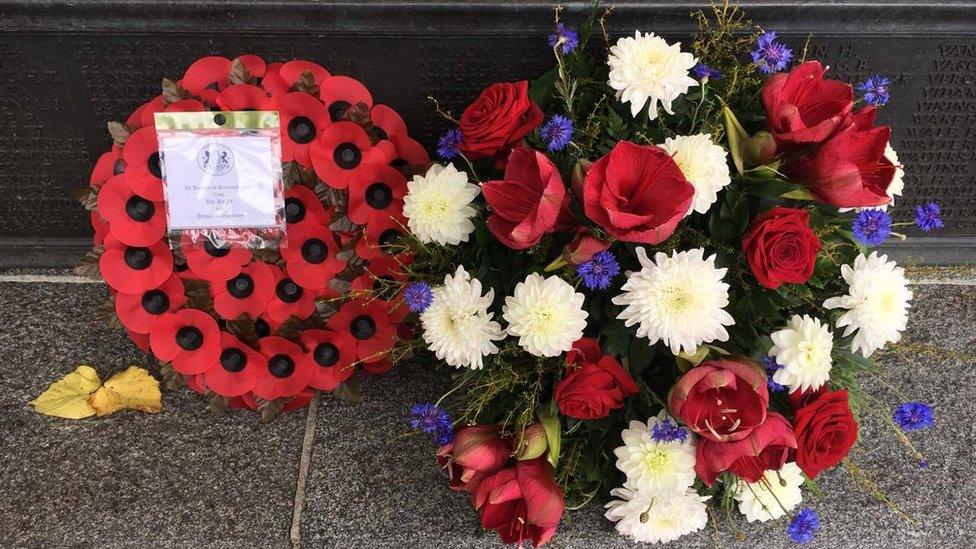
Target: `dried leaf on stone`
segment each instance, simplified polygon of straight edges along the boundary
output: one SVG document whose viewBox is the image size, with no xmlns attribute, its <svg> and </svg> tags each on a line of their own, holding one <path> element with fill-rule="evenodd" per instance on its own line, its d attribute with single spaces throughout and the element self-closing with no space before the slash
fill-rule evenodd
<svg viewBox="0 0 976 549">
<path fill-rule="evenodd" d="M 115 144 L 122 148 L 132 132 L 132 128 L 123 123 L 115 122 L 107 122 L 107 128 Z"/>
<path fill-rule="evenodd" d="M 97 202 L 98 194 L 97 190 L 88 186 L 77 188 L 74 191 L 74 195 L 85 209 L 88 211 L 95 211 L 97 208 Z"/>
<path fill-rule="evenodd" d="M 115 303 L 112 297 L 109 297 L 99 305 L 96 315 L 100 320 L 113 327 L 122 327 L 120 320 L 115 307 Z"/>
<path fill-rule="evenodd" d="M 171 362 L 161 362 L 160 369 L 160 375 L 162 379 L 163 386 L 167 389 L 173 391 L 183 388 L 186 384 L 185 379 L 179 372 L 176 372 Z"/>
<path fill-rule="evenodd" d="M 281 256 L 278 249 L 270 248 L 256 248 L 252 250 L 252 254 L 256 259 L 269 264 L 278 264 L 281 260 Z"/>
<path fill-rule="evenodd" d="M 255 344 L 258 340 L 258 336 L 255 329 L 255 323 L 253 319 L 245 313 L 233 320 L 226 322 L 226 330 L 233 335 L 237 337 L 241 340 L 249 344 Z"/>
<path fill-rule="evenodd" d="M 273 400 L 267 400 L 256 398 L 255 401 L 257 409 L 261 414 L 261 423 L 267 423 L 271 421 L 280 414 L 288 399 L 281 398 Z"/>
<path fill-rule="evenodd" d="M 293 91 L 304 92 L 314 96 L 318 97 L 319 93 L 319 88 L 311 71 L 304 71 L 292 88 Z"/>
<path fill-rule="evenodd" d="M 101 386 L 101 381 L 96 371 L 90 366 L 82 365 L 49 386 L 43 393 L 30 403 L 38 413 L 58 417 L 70 419 L 80 419 L 95 415 L 96 411 L 89 403 L 89 397 Z"/>
<path fill-rule="evenodd" d="M 248 84 L 253 85 L 257 83 L 257 80 L 240 60 L 239 58 L 235 58 L 232 63 L 230 72 L 228 76 L 228 80 L 231 85 L 240 84 Z"/>
<path fill-rule="evenodd" d="M 332 392 L 333 396 L 338 399 L 356 405 L 360 404 L 363 400 L 363 396 L 360 389 L 358 379 L 354 376 L 339 384 Z"/>
<path fill-rule="evenodd" d="M 102 276 L 99 267 L 99 260 L 104 250 L 102 247 L 96 247 L 87 252 L 80 263 L 73 269 L 73 273 L 78 276 L 89 278 L 95 280 L 102 280 Z"/>
<path fill-rule="evenodd" d="M 156 413 L 162 410 L 161 394 L 159 381 L 152 377 L 146 369 L 135 366 L 131 366 L 124 371 L 116 374 L 110 378 L 90 396 L 89 402 L 99 416 L 107 415 L 119 410 L 130 409 L 139 410 L 152 413 Z"/>
<path fill-rule="evenodd" d="M 162 81 L 162 95 L 164 102 L 168 105 L 184 99 L 192 98 L 192 93 L 170 79 L 164 78 Z"/>
<path fill-rule="evenodd" d="M 285 188 L 288 189 L 296 185 L 303 185 L 315 190 L 316 177 L 313 170 L 303 168 L 299 163 L 292 161 L 282 163 L 282 171 Z"/>
</svg>

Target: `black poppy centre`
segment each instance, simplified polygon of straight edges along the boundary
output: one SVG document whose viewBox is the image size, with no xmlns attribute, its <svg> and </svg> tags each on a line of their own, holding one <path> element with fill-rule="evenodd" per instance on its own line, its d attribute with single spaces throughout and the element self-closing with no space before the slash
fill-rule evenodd
<svg viewBox="0 0 976 549">
<path fill-rule="evenodd" d="M 299 144 L 306 144 L 312 141 L 316 134 L 316 128 L 311 119 L 303 116 L 298 116 L 291 119 L 288 124 L 287 131 L 291 140 Z"/>
<path fill-rule="evenodd" d="M 330 118 L 333 122 L 336 122 L 344 119 L 346 113 L 351 106 L 349 102 L 341 100 L 331 103 L 328 107 Z"/>
<path fill-rule="evenodd" d="M 386 183 L 380 182 L 376 182 L 367 187 L 365 194 L 365 199 L 368 205 L 373 208 L 379 210 L 384 209 L 390 205 L 393 198 L 393 194 L 391 189 Z"/>
<path fill-rule="evenodd" d="M 132 196 L 127 201 L 125 207 L 126 214 L 133 220 L 139 222 L 144 222 L 150 220 L 153 216 L 155 212 L 155 207 L 153 203 L 139 196 Z"/>
<path fill-rule="evenodd" d="M 402 235 L 402 233 L 396 229 L 390 229 L 385 230 L 381 233 L 378 239 L 379 246 L 387 246 L 395 243 Z"/>
<path fill-rule="evenodd" d="M 323 367 L 330 367 L 335 365 L 339 359 L 339 350 L 333 343 L 322 343 L 316 347 L 313 353 L 313 358 L 317 364 Z"/>
<path fill-rule="evenodd" d="M 228 348 L 223 351 L 220 357 L 220 363 L 223 369 L 229 372 L 234 373 L 242 371 L 245 367 L 247 363 L 247 358 L 244 352 L 236 348 Z"/>
<path fill-rule="evenodd" d="M 127 247 L 123 255 L 124 260 L 127 266 L 135 270 L 145 270 L 152 264 L 152 254 L 148 248 L 142 247 Z"/>
<path fill-rule="evenodd" d="M 350 322 L 350 333 L 356 338 L 360 340 L 364 340 L 372 338 L 376 333 L 376 323 L 372 318 L 366 315 L 359 315 Z"/>
<path fill-rule="evenodd" d="M 226 283 L 228 293 L 234 297 L 240 299 L 245 299 L 253 293 L 254 289 L 254 283 L 252 278 L 248 275 L 243 273 L 230 280 Z"/>
<path fill-rule="evenodd" d="M 301 221 L 305 218 L 306 212 L 306 208 L 303 202 L 296 198 L 290 197 L 285 200 L 285 215 L 287 223 L 293 224 Z"/>
<path fill-rule="evenodd" d="M 160 290 L 156 289 L 144 293 L 141 299 L 141 307 L 148 313 L 154 315 L 159 315 L 165 313 L 169 308 L 169 299 L 166 293 Z"/>
<path fill-rule="evenodd" d="M 154 176 L 158 178 L 162 178 L 161 166 L 159 152 L 155 151 L 148 157 L 147 162 L 147 168 L 150 173 Z"/>
<path fill-rule="evenodd" d="M 315 237 L 304 242 L 301 249 L 302 257 L 306 262 L 314 264 L 319 264 L 325 261 L 328 256 L 328 248 L 325 242 Z"/>
<path fill-rule="evenodd" d="M 230 248 L 228 247 L 217 246 L 208 239 L 204 243 L 204 249 L 208 255 L 217 258 L 224 257 L 230 253 Z"/>
<path fill-rule="evenodd" d="M 277 378 L 287 378 L 294 372 L 295 368 L 294 362 L 288 355 L 282 354 L 278 354 L 271 357 L 268 361 L 268 368 L 270 373 Z"/>
<path fill-rule="evenodd" d="M 179 347 L 187 351 L 194 351 L 200 348 L 203 343 L 203 334 L 199 329 L 193 326 L 184 326 L 177 331 L 176 336 L 176 342 Z"/>
<path fill-rule="evenodd" d="M 354 169 L 361 163 L 362 153 L 356 144 L 345 142 L 338 145 L 334 151 L 334 160 L 337 166 L 343 169 L 350 170 Z"/>
<path fill-rule="evenodd" d="M 297 301 L 301 298 L 303 292 L 301 287 L 296 284 L 291 278 L 286 278 L 279 282 L 276 287 L 276 295 L 282 302 L 289 303 L 293 303 Z"/>
</svg>

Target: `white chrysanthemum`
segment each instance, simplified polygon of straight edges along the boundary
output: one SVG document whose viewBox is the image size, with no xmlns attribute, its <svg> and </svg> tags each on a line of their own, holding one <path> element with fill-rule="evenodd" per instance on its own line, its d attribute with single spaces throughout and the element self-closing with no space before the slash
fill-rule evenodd
<svg viewBox="0 0 976 549">
<path fill-rule="evenodd" d="M 630 103 L 632 115 L 636 118 L 649 100 L 650 104 L 648 111 L 649 119 L 657 119 L 659 102 L 666 112 L 673 114 L 671 103 L 679 96 L 687 92 L 690 87 L 698 85 L 697 81 L 689 76 L 688 71 L 693 68 L 697 61 L 691 53 L 681 52 L 680 43 L 669 44 L 662 38 L 654 34 L 635 31 L 634 37 L 623 37 L 611 48 L 608 63 L 610 69 L 608 84 L 617 91 L 618 100 Z"/>
<path fill-rule="evenodd" d="M 576 292 L 570 284 L 556 276 L 544 278 L 537 273 L 531 273 L 524 281 L 517 284 L 512 296 L 506 297 L 503 309 L 503 317 L 508 323 L 507 333 L 519 338 L 519 344 L 528 352 L 537 356 L 556 356 L 570 349 L 573 343 L 582 337 L 588 313 L 583 310 L 584 295 Z"/>
<path fill-rule="evenodd" d="M 679 136 L 675 138 L 667 138 L 661 147 L 670 154 L 686 178 L 695 189 L 694 198 L 687 214 L 693 211 L 704 214 L 717 200 L 717 193 L 731 182 L 726 150 L 713 142 L 709 134 L 699 134 L 690 136 Z"/>
<path fill-rule="evenodd" d="M 883 347 L 889 342 L 898 342 L 907 324 L 908 310 L 914 294 L 908 288 L 903 269 L 893 261 L 887 262 L 887 256 L 873 252 L 867 258 L 861 253 L 855 260 L 853 266 L 843 265 L 841 269 L 842 276 L 849 286 L 848 295 L 826 299 L 824 306 L 829 309 L 842 308 L 848 310 L 837 320 L 837 328 L 846 327 L 844 337 L 856 332 L 852 342 L 852 350 L 869 358 L 874 351 Z"/>
<path fill-rule="evenodd" d="M 636 249 L 642 270 L 628 274 L 628 280 L 622 287 L 623 293 L 613 298 L 613 303 L 627 307 L 616 318 L 624 320 L 627 327 L 638 325 L 637 336 L 649 338 L 651 345 L 662 339 L 675 354 L 683 351 L 692 353 L 703 343 L 728 340 L 729 335 L 724 326 L 734 325 L 734 320 L 724 309 L 729 303 L 728 285 L 722 281 L 727 269 L 715 267 L 715 255 L 705 258 L 703 248 L 674 253 L 670 256 L 659 252 L 651 262 L 642 246 Z"/>
<path fill-rule="evenodd" d="M 433 299 L 430 305 L 420 316 L 424 332 L 423 337 L 437 357 L 453 366 L 480 369 L 483 365 L 482 357 L 495 353 L 499 350 L 493 342 L 505 338 L 499 323 L 493 320 L 493 315 L 487 311 L 493 300 L 493 289 L 483 296 L 481 281 L 471 278 L 461 265 L 454 274 L 445 276 L 444 285 L 433 289 Z"/>
<path fill-rule="evenodd" d="M 895 174 L 887 189 L 887 194 L 891 200 L 888 204 L 874 207 L 856 208 L 840 208 L 839 212 L 858 211 L 864 209 L 871 209 L 886 210 L 890 207 L 893 207 L 895 203 L 895 197 L 902 195 L 904 188 L 904 177 L 905 173 L 896 152 L 890 144 L 886 144 L 884 155 L 895 167 Z"/>
<path fill-rule="evenodd" d="M 444 245 L 455 245 L 461 242 L 466 242 L 474 229 L 471 219 L 476 213 L 471 204 L 480 192 L 480 187 L 469 182 L 467 174 L 459 171 L 451 163 L 446 166 L 433 164 L 424 176 L 416 175 L 407 185 L 409 190 L 404 198 L 403 212 L 408 221 L 408 229 L 422 242 L 432 242 Z"/>
<path fill-rule="evenodd" d="M 613 451 L 617 457 L 616 467 L 626 475 L 625 487 L 637 490 L 645 494 L 666 496 L 684 491 L 693 484 L 695 477 L 695 445 L 691 436 L 686 436 L 681 440 L 655 440 L 653 435 L 655 427 L 659 427 L 666 421 L 676 424 L 675 420 L 668 417 L 665 411 L 661 411 L 658 416 L 649 418 L 646 424 L 641 422 L 632 420 L 627 428 L 620 433 L 624 444 Z"/>
<path fill-rule="evenodd" d="M 747 483 L 741 480 L 737 483 L 734 497 L 739 503 L 739 511 L 745 515 L 748 522 L 765 522 L 782 517 L 799 504 L 802 499 L 801 486 L 804 482 L 804 478 L 799 467 L 793 461 L 783 465 L 779 471 L 773 470 L 765 471 L 764 476 L 754 483 Z"/>
<path fill-rule="evenodd" d="M 832 362 L 833 335 L 830 331 L 828 325 L 807 315 L 793 315 L 785 328 L 770 335 L 774 344 L 768 353 L 782 367 L 774 372 L 772 381 L 790 387 L 790 392 L 819 389 L 829 378 Z"/>
<path fill-rule="evenodd" d="M 606 504 L 606 518 L 616 523 L 616 528 L 619 533 L 641 543 L 664 543 L 673 541 L 684 535 L 700 530 L 706 526 L 708 518 L 707 510 L 705 502 L 709 496 L 700 496 L 692 489 L 666 496 L 652 496 L 645 493 L 624 488 L 614 488 L 610 494 L 619 498 Z"/>
</svg>

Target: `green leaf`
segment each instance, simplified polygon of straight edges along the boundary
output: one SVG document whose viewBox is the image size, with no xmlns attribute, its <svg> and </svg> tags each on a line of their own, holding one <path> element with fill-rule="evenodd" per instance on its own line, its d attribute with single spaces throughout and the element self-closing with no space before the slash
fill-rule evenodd
<svg viewBox="0 0 976 549">
<path fill-rule="evenodd" d="M 546 434 L 548 445 L 548 458 L 553 467 L 556 468 L 559 458 L 561 438 L 561 428 L 559 419 L 547 408 L 540 408 L 537 414 L 539 419 L 542 424 Z"/>
<path fill-rule="evenodd" d="M 733 161 L 737 171 L 741 175 L 745 173 L 744 163 L 749 137 L 735 115 L 727 105 L 723 107 L 723 113 L 725 122 L 730 154 L 732 155 Z"/>
</svg>

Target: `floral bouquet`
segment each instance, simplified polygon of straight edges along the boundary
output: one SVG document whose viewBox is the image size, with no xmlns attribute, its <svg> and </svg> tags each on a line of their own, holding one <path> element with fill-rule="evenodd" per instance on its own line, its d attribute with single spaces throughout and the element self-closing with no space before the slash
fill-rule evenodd
<svg viewBox="0 0 976 549">
<path fill-rule="evenodd" d="M 855 473 L 847 455 L 858 440 L 858 416 L 875 413 L 885 416 L 921 467 L 926 462 L 902 432 L 932 425 L 932 410 L 912 401 L 892 409 L 858 382 L 878 372 L 877 352 L 901 338 L 912 298 L 902 267 L 870 248 L 897 234 L 890 213 L 903 188 L 903 169 L 889 143 L 891 128 L 875 123 L 876 112 L 889 100 L 889 81 L 879 74 L 856 86 L 828 78 L 826 67 L 751 24 L 738 9 L 726 5 L 694 14 L 703 29 L 688 49 L 645 31 L 611 41 L 598 11 L 574 29 L 559 20 L 549 40 L 556 66 L 534 81 L 491 84 L 456 120 L 438 105 L 438 110 L 457 126 L 439 140 L 438 155 L 448 161 L 409 181 L 403 211 L 410 234 L 391 251 L 411 258 L 401 298 L 420 322 L 418 352 L 458 369 L 451 388 L 437 403 L 416 405 L 411 426 L 435 435 L 438 459 L 454 490 L 468 492 L 485 529 L 496 530 L 504 542 L 542 544 L 554 536 L 565 509 L 601 500 L 620 534 L 641 542 L 667 542 L 741 514 L 749 522 L 785 519 L 789 537 L 799 543 L 810 541 L 820 526 L 816 511 L 801 506 L 804 491 L 816 493 L 818 475 L 844 462 Z M 935 203 L 917 207 L 915 224 L 925 232 L 942 226 Z"/>
</svg>

